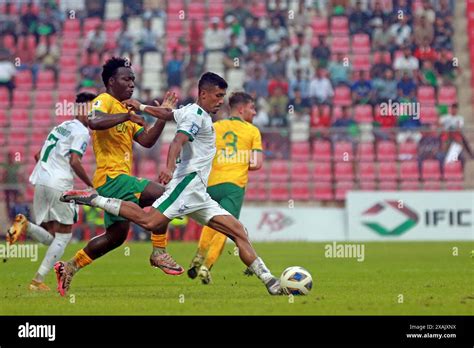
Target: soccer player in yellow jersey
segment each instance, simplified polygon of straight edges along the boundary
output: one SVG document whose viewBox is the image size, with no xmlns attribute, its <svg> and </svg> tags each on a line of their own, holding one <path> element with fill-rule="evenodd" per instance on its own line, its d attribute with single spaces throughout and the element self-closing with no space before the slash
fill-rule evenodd
<svg viewBox="0 0 474 348">
<path fill-rule="evenodd" d="M 137 142 L 143 146 L 149 148 L 155 144 L 163 130 L 166 121 L 158 120 L 149 129 L 145 128 L 143 119 L 127 108 L 123 102 L 133 95 L 135 77 L 130 62 L 126 59 L 113 57 L 107 61 L 103 67 L 102 78 L 107 90 L 92 101 L 92 110 L 89 116 L 89 127 L 93 130 L 92 135 L 93 148 L 96 159 L 96 170 L 93 179 L 94 188 L 104 197 L 115 198 L 136 203 L 143 207 L 149 206 L 164 193 L 164 187 L 148 180 L 131 176 L 133 158 L 132 149 L 133 140 Z M 55 267 L 67 267 L 71 269 L 73 274 L 96 259 L 121 245 L 126 239 L 131 223 L 122 217 L 112 215 L 106 212 L 104 217 L 106 233 L 92 239 L 85 248 L 78 251 L 71 261 L 55 265 Z M 160 268 L 167 274 L 176 275 L 183 273 L 184 269 L 174 261 L 166 251 L 166 233 L 152 231 L 153 252 L 150 258 L 151 265 Z M 168 95 L 163 103 L 174 107 L 176 103 L 174 95 Z"/>
<path fill-rule="evenodd" d="M 245 190 L 248 180 L 248 171 L 261 169 L 263 159 L 261 137 L 258 128 L 251 123 L 256 113 L 253 99 L 249 94 L 242 92 L 236 92 L 231 95 L 229 99 L 230 113 L 231 117 L 214 123 L 216 135 L 216 145 L 217 151 L 213 161 L 212 168 L 209 178 L 207 191 L 213 200 L 217 202 L 238 220 L 243 202 Z M 197 252 L 187 272 L 189 277 L 193 279 L 198 275 L 204 285 L 211 282 L 210 270 L 223 251 L 227 237 L 223 234 L 207 226 L 204 226 L 200 238 Z"/>
</svg>

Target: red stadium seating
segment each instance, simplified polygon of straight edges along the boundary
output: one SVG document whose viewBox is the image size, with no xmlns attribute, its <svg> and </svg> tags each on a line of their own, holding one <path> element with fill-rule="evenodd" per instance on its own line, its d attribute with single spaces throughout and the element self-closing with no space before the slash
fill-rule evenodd
<svg viewBox="0 0 474 348">
<path fill-rule="evenodd" d="M 6 110 L 0 108 L 0 127 L 5 127 L 9 122 L 9 118 L 7 116 Z M 7 138 L 5 137 L 1 136 L 3 137 L 1 138 Z"/>
<path fill-rule="evenodd" d="M 298 181 L 302 182 L 306 182 L 310 181 L 310 172 L 309 167 L 307 162 L 302 163 L 294 162 L 293 161 L 291 168 L 291 181 L 294 182 L 298 182 Z"/>
<path fill-rule="evenodd" d="M 380 181 L 385 181 L 396 180 L 398 176 L 397 173 L 397 166 L 395 162 L 381 162 L 379 164 L 378 177 Z"/>
<path fill-rule="evenodd" d="M 25 70 L 18 72 L 15 76 L 15 81 L 17 89 L 17 90 L 26 91 L 31 91 L 32 87 L 32 78 L 31 71 L 29 70 Z"/>
<path fill-rule="evenodd" d="M 46 71 L 41 71 L 38 73 L 37 88 L 37 89 L 44 90 L 52 90 L 55 86 L 54 75 L 53 71 L 49 70 L 44 70 Z"/>
<path fill-rule="evenodd" d="M 422 164 L 422 179 L 425 180 L 440 180 L 441 176 L 440 169 L 440 165 L 439 161 L 435 160 L 424 160 Z"/>
<path fill-rule="evenodd" d="M 28 108 L 31 104 L 30 92 L 28 91 L 19 91 L 15 90 L 13 94 L 13 107 L 18 108 Z"/>
<path fill-rule="evenodd" d="M 350 142 L 348 142 L 339 141 L 334 144 L 334 160 L 337 161 L 345 161 L 343 162 L 352 161 L 353 159 L 353 144 Z"/>
<path fill-rule="evenodd" d="M 436 102 L 435 97 L 435 91 L 433 87 L 431 86 L 419 86 L 417 92 L 417 98 L 419 103 L 423 105 L 435 105 Z"/>
<path fill-rule="evenodd" d="M 366 54 L 354 54 L 352 57 L 352 66 L 355 71 L 366 71 L 366 72 L 370 71 L 372 64 L 371 66 L 370 59 L 370 55 Z"/>
<path fill-rule="evenodd" d="M 370 181 L 375 180 L 376 176 L 376 173 L 375 166 L 374 162 L 360 162 L 358 168 L 358 180 L 361 181 Z"/>
<path fill-rule="evenodd" d="M 351 181 L 342 181 L 340 182 L 336 182 L 335 195 L 335 200 L 345 200 L 347 192 L 353 189 L 355 184 Z"/>
<path fill-rule="evenodd" d="M 400 143 L 399 146 L 399 152 L 398 156 L 399 160 L 411 160 L 417 157 L 417 144 L 414 142 L 409 141 L 409 142 Z"/>
<path fill-rule="evenodd" d="M 439 90 L 438 97 L 438 103 L 441 104 L 451 105 L 457 102 L 457 94 L 456 87 L 454 86 L 441 86 Z"/>
<path fill-rule="evenodd" d="M 288 188 L 286 184 L 276 183 L 272 183 L 270 186 L 269 199 L 273 201 L 288 201 L 290 198 L 289 192 Z"/>
<path fill-rule="evenodd" d="M 330 46 L 332 54 L 339 53 L 348 54 L 350 50 L 350 40 L 348 36 L 341 36 L 333 39 Z"/>
<path fill-rule="evenodd" d="M 444 165 L 444 179 L 448 181 L 453 181 L 464 180 L 464 174 L 461 162 L 459 161 L 455 161 L 453 162 L 449 162 Z"/>
<path fill-rule="evenodd" d="M 254 201 L 265 201 L 267 198 L 267 193 L 264 184 L 258 183 L 252 183 L 247 186 L 245 197 L 247 200 Z"/>
<path fill-rule="evenodd" d="M 313 141 L 313 145 L 312 160 L 315 161 L 330 161 L 332 156 L 331 151 L 331 143 L 328 141 L 315 140 L 317 141 Z"/>
<path fill-rule="evenodd" d="M 420 120 L 422 123 L 426 123 L 433 124 L 437 125 L 438 121 L 438 114 L 437 109 L 435 106 L 427 105 L 422 105 L 421 107 Z"/>
<path fill-rule="evenodd" d="M 313 175 L 313 180 L 314 182 L 325 181 L 331 181 L 332 179 L 332 167 L 330 162 L 317 162 L 314 164 Z"/>
<path fill-rule="evenodd" d="M 97 25 L 103 22 L 101 18 L 97 17 L 89 17 L 84 20 L 83 27 L 83 31 L 84 35 L 86 35 L 91 31 L 96 29 Z"/>
<path fill-rule="evenodd" d="M 332 35 L 341 36 L 345 36 L 349 35 L 349 29 L 348 18 L 344 16 L 335 16 L 330 18 L 331 33 Z M 339 36 L 334 39 L 339 39 Z"/>
<path fill-rule="evenodd" d="M 352 163 L 342 162 L 336 162 L 335 164 L 335 168 L 334 175 L 337 181 L 338 180 L 353 180 L 354 176 L 353 167 Z"/>
<path fill-rule="evenodd" d="M 305 141 L 307 142 L 296 142 L 292 143 L 291 148 L 291 159 L 294 161 L 308 161 L 310 158 L 310 146 L 309 142 Z"/>
<path fill-rule="evenodd" d="M 309 183 L 307 182 L 292 182 L 291 187 L 291 196 L 290 198 L 297 201 L 307 201 L 311 199 L 310 195 L 311 191 L 310 190 Z"/>
<path fill-rule="evenodd" d="M 48 108 L 52 107 L 53 103 L 53 97 L 52 92 L 48 91 L 43 91 L 39 90 L 36 92 L 35 99 L 35 108 Z"/>
<path fill-rule="evenodd" d="M 370 39 L 369 35 L 365 34 L 356 34 L 352 36 L 352 51 L 353 53 L 364 54 L 369 54 L 371 50 Z M 369 65 L 370 67 L 370 61 L 369 63 L 368 61 Z"/>
<path fill-rule="evenodd" d="M 380 161 L 394 161 L 396 158 L 396 148 L 394 143 L 390 141 L 381 141 L 377 143 L 376 147 L 377 159 Z"/>
<path fill-rule="evenodd" d="M 327 36 L 328 32 L 329 31 L 327 18 L 323 17 L 314 17 L 312 23 L 313 35 L 315 36 L 324 35 L 322 36 Z"/>
<path fill-rule="evenodd" d="M 356 105 L 354 109 L 354 119 L 359 123 L 371 123 L 374 121 L 373 116 L 373 111 L 372 106 L 368 105 Z"/>
<path fill-rule="evenodd" d="M 376 190 L 376 186 L 377 186 L 375 181 L 373 180 L 369 180 L 367 181 L 363 181 L 359 182 L 359 189 L 362 190 L 368 191 L 372 191 Z"/>
<path fill-rule="evenodd" d="M 401 180 L 410 181 L 410 180 L 414 180 L 418 181 L 419 179 L 418 161 L 405 161 L 400 163 L 400 172 L 399 176 Z"/>
<path fill-rule="evenodd" d="M 332 183 L 328 182 L 320 181 L 316 181 L 315 183 L 314 181 L 313 192 L 313 198 L 317 200 L 325 201 L 332 200 L 334 199 L 334 195 L 332 187 Z"/>
<path fill-rule="evenodd" d="M 350 88 L 345 86 L 339 86 L 334 89 L 334 97 L 333 101 L 334 105 L 345 106 L 351 106 L 352 104 L 352 98 Z"/>
<path fill-rule="evenodd" d="M 398 186 L 396 181 L 394 180 L 383 180 L 385 181 L 380 181 L 378 186 L 378 190 L 383 191 L 394 191 L 398 189 Z"/>
<path fill-rule="evenodd" d="M 373 161 L 375 156 L 374 151 L 374 146 L 372 142 L 363 142 L 358 145 L 358 153 L 357 157 L 359 161 Z"/>
<path fill-rule="evenodd" d="M 432 191 L 435 190 L 435 191 L 443 189 L 440 181 L 426 181 L 424 182 L 423 183 L 423 189 L 427 191 L 432 190 Z"/>
<path fill-rule="evenodd" d="M 289 167 L 288 169 L 289 163 L 286 161 L 272 161 L 270 165 L 270 181 L 273 182 L 284 182 L 288 181 L 289 175 Z"/>
<path fill-rule="evenodd" d="M 418 181 L 404 180 L 402 180 L 400 184 L 400 189 L 406 191 L 414 191 L 419 190 L 420 184 L 420 182 Z"/>
</svg>

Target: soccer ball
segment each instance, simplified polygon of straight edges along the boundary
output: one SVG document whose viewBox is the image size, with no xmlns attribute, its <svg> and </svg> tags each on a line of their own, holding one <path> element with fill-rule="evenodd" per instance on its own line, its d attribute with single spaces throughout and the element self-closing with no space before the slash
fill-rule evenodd
<svg viewBox="0 0 474 348">
<path fill-rule="evenodd" d="M 293 266 L 286 269 L 282 274 L 280 278 L 281 287 L 284 294 L 289 295 L 307 295 L 312 288 L 312 277 L 310 273 L 305 269 L 301 267 L 297 266 Z"/>
</svg>

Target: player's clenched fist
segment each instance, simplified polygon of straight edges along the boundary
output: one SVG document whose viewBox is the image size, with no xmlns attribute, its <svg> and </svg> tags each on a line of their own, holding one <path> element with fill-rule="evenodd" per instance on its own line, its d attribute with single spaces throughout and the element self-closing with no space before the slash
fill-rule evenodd
<svg viewBox="0 0 474 348">
<path fill-rule="evenodd" d="M 173 170 L 171 170 L 167 168 L 167 169 L 162 170 L 159 175 L 158 182 L 165 185 L 169 183 L 171 181 L 173 174 Z"/>
<path fill-rule="evenodd" d="M 141 104 L 138 100 L 134 99 L 127 99 L 122 102 L 127 108 L 132 108 L 132 109 L 137 111 L 140 110 L 140 106 Z"/>
</svg>

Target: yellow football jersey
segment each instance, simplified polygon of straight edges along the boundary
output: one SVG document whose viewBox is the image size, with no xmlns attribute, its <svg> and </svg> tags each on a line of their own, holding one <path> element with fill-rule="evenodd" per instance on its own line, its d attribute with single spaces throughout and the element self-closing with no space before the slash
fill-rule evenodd
<svg viewBox="0 0 474 348">
<path fill-rule="evenodd" d="M 101 187 L 106 181 L 106 177 L 114 178 L 121 174 L 131 175 L 133 155 L 132 149 L 133 139 L 139 134 L 144 131 L 143 127 L 131 121 L 127 121 L 106 130 L 96 130 L 92 131 L 92 140 L 93 148 L 96 160 L 96 169 L 93 180 L 94 187 Z M 92 111 L 97 110 L 109 114 L 128 113 L 127 109 L 123 104 L 108 93 L 102 93 L 93 100 L 92 105 Z"/>
<path fill-rule="evenodd" d="M 253 155 L 253 151 L 262 151 L 261 134 L 256 126 L 237 117 L 231 117 L 231 118 L 215 122 L 214 126 L 216 134 L 216 154 L 214 159 L 211 173 L 208 182 L 208 186 L 211 186 L 223 183 L 232 183 L 244 188 L 248 181 L 248 171 L 249 163 Z"/>
</svg>

